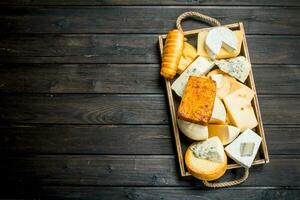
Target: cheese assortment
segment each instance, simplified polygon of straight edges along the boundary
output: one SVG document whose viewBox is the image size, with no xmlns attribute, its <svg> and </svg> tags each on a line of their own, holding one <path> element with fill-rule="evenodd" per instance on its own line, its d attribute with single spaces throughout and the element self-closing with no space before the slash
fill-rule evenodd
<svg viewBox="0 0 300 200">
<path fill-rule="evenodd" d="M 188 42 L 184 41 L 182 54 L 177 69 L 177 76 L 174 77 L 171 83 L 171 88 L 176 95 L 179 102 L 178 108 L 176 112 L 177 124 L 182 134 L 190 140 L 186 141 L 194 141 L 188 147 L 185 153 L 185 165 L 190 174 L 199 179 L 207 181 L 215 180 L 221 177 L 225 173 L 229 159 L 234 162 L 246 168 L 250 168 L 256 156 L 261 144 L 262 138 L 254 130 L 258 125 L 257 113 L 253 109 L 253 100 L 256 94 L 251 88 L 246 85 L 251 69 L 251 65 L 247 58 L 240 54 L 244 38 L 244 33 L 240 30 L 232 30 L 223 26 L 207 29 L 198 32 L 197 50 Z"/>
</svg>

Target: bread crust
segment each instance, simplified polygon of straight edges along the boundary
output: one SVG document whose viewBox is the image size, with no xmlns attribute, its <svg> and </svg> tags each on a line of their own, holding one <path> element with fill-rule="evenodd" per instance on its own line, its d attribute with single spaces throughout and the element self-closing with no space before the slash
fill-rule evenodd
<svg viewBox="0 0 300 200">
<path fill-rule="evenodd" d="M 211 117 L 216 96 L 216 85 L 214 81 L 206 77 L 202 77 L 190 76 L 187 84 L 180 104 L 178 110 L 178 118 L 186 121 L 194 123 L 203 125 L 207 125 Z"/>
</svg>

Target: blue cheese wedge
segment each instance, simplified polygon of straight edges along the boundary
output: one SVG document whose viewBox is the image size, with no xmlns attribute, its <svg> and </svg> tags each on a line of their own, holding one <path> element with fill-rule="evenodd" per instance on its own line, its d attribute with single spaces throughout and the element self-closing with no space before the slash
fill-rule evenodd
<svg viewBox="0 0 300 200">
<path fill-rule="evenodd" d="M 229 29 L 225 27 L 218 27 L 211 29 L 208 33 L 206 37 L 205 44 L 206 49 L 208 53 L 212 59 L 215 59 L 221 50 L 222 47 L 228 51 L 228 52 L 232 52 L 236 50 L 238 46 L 238 40 L 235 33 Z"/>
<path fill-rule="evenodd" d="M 223 145 L 218 137 L 212 137 L 202 142 L 195 143 L 190 147 L 195 157 L 208 160 L 215 162 L 220 162 L 220 163 L 224 162 L 225 158 L 224 149 Z"/>
<path fill-rule="evenodd" d="M 216 60 L 215 63 L 221 70 L 229 74 L 237 79 L 242 82 L 245 82 L 249 74 L 251 67 L 251 65 L 244 56 L 238 56 L 238 57 L 226 60 Z"/>
<path fill-rule="evenodd" d="M 228 156 L 232 158 L 235 161 L 242 166 L 246 168 L 250 168 L 257 153 L 262 139 L 258 134 L 253 131 L 249 129 L 246 129 L 241 135 L 225 148 L 225 150 Z M 241 148 L 241 144 L 244 143 L 254 143 L 254 148 L 253 146 L 252 154 L 249 156 L 244 156 L 244 153 L 242 156 Z"/>
<path fill-rule="evenodd" d="M 171 87 L 173 87 L 172 88 L 178 96 L 182 97 L 184 90 L 190 76 L 200 76 L 205 75 L 213 68 L 214 64 L 212 61 L 206 58 L 200 56 L 196 58 L 189 66 L 174 82 Z"/>
</svg>

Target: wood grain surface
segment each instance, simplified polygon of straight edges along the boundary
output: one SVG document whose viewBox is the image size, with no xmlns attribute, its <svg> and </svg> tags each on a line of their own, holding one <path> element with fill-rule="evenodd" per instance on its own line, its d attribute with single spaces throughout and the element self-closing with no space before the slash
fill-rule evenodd
<svg viewBox="0 0 300 200">
<path fill-rule="evenodd" d="M 300 57 L 298 52 L 300 48 L 300 2 L 296 0 L 281 1 L 277 0 L 244 0 L 240 1 L 174 0 L 159 1 L 115 0 L 69 0 L 54 1 L 42 0 L 2 0 L 0 4 L 0 157 L 1 182 L 0 199 L 126 199 L 130 200 L 155 199 L 300 199 L 300 151 L 299 147 L 300 111 Z M 217 18 L 224 24 L 229 23 L 244 22 L 254 75 L 270 156 L 270 163 L 264 166 L 256 166 L 250 169 L 250 177 L 245 183 L 237 187 L 216 190 L 205 188 L 200 181 L 192 178 L 181 179 L 163 81 L 159 76 L 160 60 L 158 45 L 158 35 L 163 34 L 175 26 L 176 16 L 188 10 L 199 11 Z M 207 26 L 189 19 L 183 23 L 184 30 L 199 28 Z M 229 180 L 240 175 L 240 171 L 232 170 L 227 173 L 223 180 Z"/>
</svg>

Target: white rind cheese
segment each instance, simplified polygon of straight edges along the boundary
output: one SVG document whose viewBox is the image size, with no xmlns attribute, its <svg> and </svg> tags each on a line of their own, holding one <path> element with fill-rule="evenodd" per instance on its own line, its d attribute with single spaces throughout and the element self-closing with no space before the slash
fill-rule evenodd
<svg viewBox="0 0 300 200">
<path fill-rule="evenodd" d="M 262 140 L 260 136 L 251 130 L 250 129 L 246 129 L 241 135 L 225 148 L 225 150 L 228 156 L 230 157 L 239 164 L 246 168 L 250 168 L 256 155 L 260 145 L 261 141 Z M 240 147 L 241 149 L 241 143 L 253 143 L 255 144 L 253 150 L 253 152 L 251 156 L 241 156 Z"/>
<path fill-rule="evenodd" d="M 238 41 L 235 33 L 229 29 L 225 27 L 218 27 L 211 29 L 208 33 L 205 42 L 205 44 L 207 51 L 212 59 L 215 59 L 216 57 L 219 53 L 222 47 L 227 50 L 227 51 L 232 52 L 237 49 L 238 45 Z"/>
<path fill-rule="evenodd" d="M 226 158 L 224 152 L 224 148 L 219 138 L 217 137 L 211 137 L 213 138 L 208 138 L 208 139 L 202 142 L 195 143 L 190 147 L 193 152 L 194 156 L 199 158 L 209 160 L 214 162 L 218 162 L 223 163 Z"/>
<path fill-rule="evenodd" d="M 189 66 L 173 83 L 171 87 L 173 87 L 172 88 L 178 96 L 182 97 L 186 85 L 190 76 L 200 76 L 205 75 L 213 68 L 214 64 L 213 62 L 206 58 L 200 56 L 196 58 Z"/>
<path fill-rule="evenodd" d="M 251 67 L 251 65 L 244 56 L 238 56 L 238 57 L 226 60 L 216 60 L 215 63 L 221 70 L 229 74 L 237 79 L 242 82 L 245 82 L 249 74 Z"/>
<path fill-rule="evenodd" d="M 217 90 L 218 89 L 222 87 L 223 78 L 223 75 L 221 74 L 214 74 L 216 75 L 212 75 L 211 77 L 212 81 L 213 79 L 216 83 Z"/>
<path fill-rule="evenodd" d="M 177 119 L 179 130 L 180 128 L 181 132 L 189 138 L 193 140 L 199 141 L 200 140 L 204 140 L 208 138 L 208 130 L 207 126 L 205 126 L 193 123 L 188 122 L 183 120 Z"/>
</svg>

